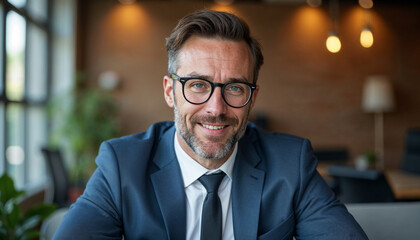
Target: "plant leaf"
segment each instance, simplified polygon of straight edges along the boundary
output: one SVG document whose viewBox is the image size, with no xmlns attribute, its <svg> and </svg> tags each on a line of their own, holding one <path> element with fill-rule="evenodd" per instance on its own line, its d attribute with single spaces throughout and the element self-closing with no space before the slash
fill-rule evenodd
<svg viewBox="0 0 420 240">
<path fill-rule="evenodd" d="M 36 226 L 41 221 L 45 219 L 49 216 L 56 210 L 56 206 L 52 204 L 41 204 L 27 210 L 27 211 L 24 215 L 20 223 L 19 232 L 23 232 L 28 230 Z"/>
<path fill-rule="evenodd" d="M 41 235 L 39 231 L 35 230 L 28 230 L 24 232 L 19 236 L 18 235 L 17 240 L 25 240 L 36 239 Z"/>
<path fill-rule="evenodd" d="M 42 220 L 46 219 L 49 216 L 56 210 L 56 206 L 52 204 L 41 204 L 39 205 L 38 205 L 29 209 L 28 210 L 24 215 L 23 219 L 27 219 L 34 216 L 38 216 Z"/>
<path fill-rule="evenodd" d="M 0 226 L 0 239 L 6 239 L 7 237 L 7 230 L 3 227 L 5 226 Z"/>
<path fill-rule="evenodd" d="M 8 221 L 8 226 L 10 229 L 14 229 L 19 222 L 20 222 L 22 215 L 20 207 L 15 203 L 13 203 L 11 211 L 6 215 L 7 223 Z"/>
<path fill-rule="evenodd" d="M 34 216 L 27 218 L 23 218 L 21 223 L 20 223 L 18 228 L 17 228 L 15 232 L 19 235 L 26 231 L 27 231 L 34 228 L 35 227 L 40 223 L 41 219 L 39 216 Z"/>
<path fill-rule="evenodd" d="M 13 180 L 6 174 L 4 174 L 0 179 L 0 203 L 1 203 L 3 207 L 9 200 L 18 198 L 18 197 L 24 193 L 24 191 L 18 191 L 15 189 Z"/>
</svg>

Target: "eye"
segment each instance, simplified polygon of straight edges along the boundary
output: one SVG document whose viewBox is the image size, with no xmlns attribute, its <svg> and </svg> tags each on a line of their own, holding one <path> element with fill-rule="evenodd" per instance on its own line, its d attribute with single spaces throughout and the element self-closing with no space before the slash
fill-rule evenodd
<svg viewBox="0 0 420 240">
<path fill-rule="evenodd" d="M 234 84 L 229 84 L 226 89 L 226 91 L 230 94 L 235 94 L 235 95 L 239 94 L 243 94 L 245 90 L 244 89 L 244 84 L 238 83 L 232 83 Z"/>
<path fill-rule="evenodd" d="M 230 86 L 229 89 L 229 91 L 237 92 L 243 90 L 238 86 Z"/>
<path fill-rule="evenodd" d="M 205 81 L 197 79 L 192 79 L 188 81 L 187 88 L 189 91 L 198 92 L 196 93 L 207 92 L 211 88 L 209 83 Z"/>
<path fill-rule="evenodd" d="M 205 85 L 201 82 L 196 82 L 192 84 L 191 83 L 190 87 L 200 89 L 205 88 Z"/>
</svg>

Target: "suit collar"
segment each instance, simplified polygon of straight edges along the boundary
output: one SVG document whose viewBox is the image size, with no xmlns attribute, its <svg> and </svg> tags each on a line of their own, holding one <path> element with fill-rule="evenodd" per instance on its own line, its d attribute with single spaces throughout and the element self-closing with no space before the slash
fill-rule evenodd
<svg viewBox="0 0 420 240">
<path fill-rule="evenodd" d="M 159 136 L 159 139 L 156 140 L 157 144 L 155 151 L 154 149 L 155 154 L 153 158 L 153 162 L 161 169 L 175 160 L 176 162 L 176 157 L 173 140 L 175 135 L 175 128 L 172 124 L 172 127 L 165 129 L 164 128 L 164 132 L 160 132 L 161 129 L 157 129 L 155 134 Z M 161 133 L 161 135 L 160 136 L 157 134 Z"/>
<path fill-rule="evenodd" d="M 186 239 L 186 202 L 182 177 L 178 162 L 175 154 L 173 142 L 175 131 L 174 126 L 163 134 L 156 148 L 155 155 L 152 161 L 158 166 L 159 170 L 153 173 L 151 177 L 152 182 L 165 224 L 169 239 Z"/>
</svg>

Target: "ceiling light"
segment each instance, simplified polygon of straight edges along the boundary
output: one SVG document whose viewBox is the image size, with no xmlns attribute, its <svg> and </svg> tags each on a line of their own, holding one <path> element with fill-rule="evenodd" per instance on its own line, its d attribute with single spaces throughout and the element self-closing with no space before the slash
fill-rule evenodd
<svg viewBox="0 0 420 240">
<path fill-rule="evenodd" d="M 131 4 L 135 2 L 137 0 L 117 0 L 122 4 Z"/>
<path fill-rule="evenodd" d="M 370 48 L 373 44 L 374 40 L 372 31 L 371 31 L 370 27 L 364 27 L 361 32 L 360 37 L 360 42 L 362 46 L 366 48 Z"/>
<path fill-rule="evenodd" d="M 223 5 L 229 5 L 233 3 L 235 1 L 233 0 L 215 0 L 215 3 Z"/>
<path fill-rule="evenodd" d="M 373 1 L 371 0 L 359 0 L 359 4 L 362 8 L 369 9 L 373 7 Z"/>
<path fill-rule="evenodd" d="M 340 51 L 341 47 L 341 42 L 339 38 L 336 33 L 330 33 L 326 41 L 326 46 L 329 52 L 330 51 L 332 53 L 336 53 Z"/>
<path fill-rule="evenodd" d="M 318 7 L 322 5 L 322 0 L 307 0 L 307 4 L 311 7 Z"/>
</svg>

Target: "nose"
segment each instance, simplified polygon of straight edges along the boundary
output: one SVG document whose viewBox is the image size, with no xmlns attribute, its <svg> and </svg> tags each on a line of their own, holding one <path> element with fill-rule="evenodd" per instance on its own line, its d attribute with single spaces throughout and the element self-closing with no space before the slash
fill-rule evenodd
<svg viewBox="0 0 420 240">
<path fill-rule="evenodd" d="M 216 116 L 227 113 L 226 112 L 228 107 L 224 100 L 222 95 L 222 91 L 221 87 L 215 87 L 214 91 L 210 98 L 205 104 L 206 112 L 207 112 L 215 116 Z"/>
</svg>

